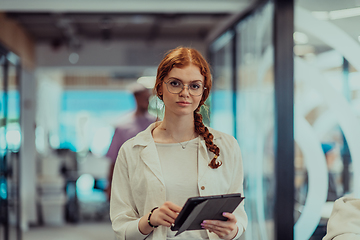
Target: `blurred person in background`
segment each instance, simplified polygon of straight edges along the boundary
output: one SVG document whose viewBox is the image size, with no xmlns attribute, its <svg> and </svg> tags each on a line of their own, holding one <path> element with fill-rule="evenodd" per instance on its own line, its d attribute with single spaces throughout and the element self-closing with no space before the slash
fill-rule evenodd
<svg viewBox="0 0 360 240">
<path fill-rule="evenodd" d="M 113 171 L 118 153 L 120 148 L 124 142 L 133 137 L 138 133 L 146 129 L 151 123 L 155 122 L 156 118 L 149 114 L 148 111 L 149 99 L 151 95 L 150 90 L 146 88 L 141 84 L 136 82 L 129 86 L 129 90 L 133 93 L 136 103 L 136 110 L 125 116 L 121 119 L 125 119 L 116 128 L 109 148 L 106 157 L 111 160 L 108 176 L 108 184 L 106 190 L 110 201 L 111 190 L 111 186 Z"/>
<path fill-rule="evenodd" d="M 210 69 L 206 61 L 196 49 L 179 47 L 170 51 L 159 65 L 154 89 L 158 98 L 164 102 L 165 108 L 163 121 L 153 123 L 146 130 L 124 143 L 119 152 L 114 171 L 110 207 L 110 216 L 113 228 L 118 239 L 152 239 L 156 240 L 175 239 L 238 239 L 246 229 L 247 223 L 247 216 L 244 209 L 243 201 L 232 214 L 224 211 L 223 215 L 228 221 L 204 220 L 201 225 L 204 230 L 186 231 L 175 237 L 175 232 L 170 229 L 186 200 L 190 197 L 216 195 L 230 193 L 243 193 L 243 171 L 241 153 L 237 140 L 232 136 L 215 130 L 205 126 L 199 112 L 209 95 L 212 84 Z"/>
</svg>

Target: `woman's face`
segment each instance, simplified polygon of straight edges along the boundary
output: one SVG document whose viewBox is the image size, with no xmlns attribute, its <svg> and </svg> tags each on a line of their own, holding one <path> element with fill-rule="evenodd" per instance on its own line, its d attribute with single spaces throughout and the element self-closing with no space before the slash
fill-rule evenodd
<svg viewBox="0 0 360 240">
<path fill-rule="evenodd" d="M 199 87 L 203 88 L 204 84 L 204 76 L 200 73 L 200 69 L 196 66 L 192 64 L 182 68 L 173 68 L 165 78 L 163 83 L 161 87 L 161 93 L 159 93 L 163 95 L 163 101 L 165 105 L 165 112 L 174 114 L 179 116 L 186 115 L 193 115 L 193 113 L 199 105 L 202 97 L 202 93 L 198 96 L 192 95 L 190 91 L 196 92 L 195 90 Z M 172 93 L 167 90 L 172 87 L 170 86 L 177 88 L 180 92 L 178 93 Z M 180 91 L 181 87 L 181 84 L 185 85 L 183 89 Z M 189 89 L 193 89 L 189 91 Z"/>
</svg>

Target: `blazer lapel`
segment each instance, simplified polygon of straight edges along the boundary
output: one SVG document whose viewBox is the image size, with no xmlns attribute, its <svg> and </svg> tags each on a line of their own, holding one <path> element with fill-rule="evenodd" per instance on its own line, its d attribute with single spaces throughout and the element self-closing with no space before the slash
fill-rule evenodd
<svg viewBox="0 0 360 240">
<path fill-rule="evenodd" d="M 166 186 L 165 185 L 161 169 L 160 159 L 159 158 L 155 143 L 152 137 L 152 131 L 156 126 L 157 123 L 153 123 L 144 131 L 139 133 L 135 138 L 134 145 L 132 146 L 140 146 L 145 147 L 141 150 L 140 155 L 140 157 L 149 168 L 160 181 L 164 186 Z"/>
<path fill-rule="evenodd" d="M 161 166 L 157 150 L 154 142 L 153 141 L 144 147 L 140 154 L 140 157 L 144 162 L 150 169 L 159 180 L 165 186 L 163 177 L 161 169 Z"/>
</svg>

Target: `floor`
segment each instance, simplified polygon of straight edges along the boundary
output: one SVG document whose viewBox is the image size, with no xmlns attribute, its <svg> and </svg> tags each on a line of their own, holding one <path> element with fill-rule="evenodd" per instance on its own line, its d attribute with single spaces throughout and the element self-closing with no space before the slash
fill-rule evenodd
<svg viewBox="0 0 360 240">
<path fill-rule="evenodd" d="M 53 227 L 43 227 L 45 226 L 37 227 L 33 227 L 28 231 L 23 233 L 23 240 L 115 240 L 115 235 L 111 227 L 111 223 L 106 221 L 107 222 L 92 222 L 73 224 L 67 224 L 63 226 Z"/>
</svg>

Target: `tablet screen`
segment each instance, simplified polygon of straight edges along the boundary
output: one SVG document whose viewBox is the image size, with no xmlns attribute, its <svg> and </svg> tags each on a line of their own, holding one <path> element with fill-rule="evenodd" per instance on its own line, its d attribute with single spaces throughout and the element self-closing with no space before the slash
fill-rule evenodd
<svg viewBox="0 0 360 240">
<path fill-rule="evenodd" d="M 227 218 L 222 216 L 221 212 L 233 212 L 236 208 L 243 198 L 242 198 L 240 193 L 235 194 L 215 195 L 210 196 L 192 197 L 187 200 L 178 216 L 175 221 L 174 225 L 170 229 L 174 231 L 179 230 L 181 226 L 182 226 L 194 209 L 198 205 L 205 201 L 209 201 L 205 207 L 204 211 L 207 211 L 205 215 L 208 217 L 211 216 L 212 219 L 221 220 L 227 221 Z M 193 229 L 197 229 L 197 226 L 192 226 Z"/>
</svg>

